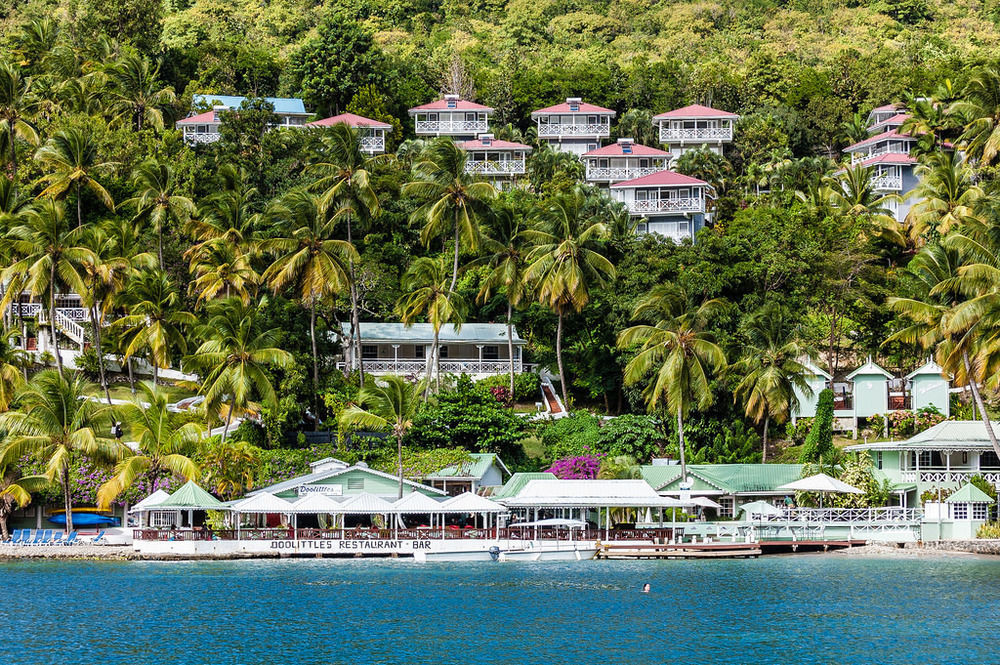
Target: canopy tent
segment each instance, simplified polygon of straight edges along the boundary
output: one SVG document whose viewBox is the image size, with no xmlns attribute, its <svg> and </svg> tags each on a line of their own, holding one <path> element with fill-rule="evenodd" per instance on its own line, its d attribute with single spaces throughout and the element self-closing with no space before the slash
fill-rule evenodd
<svg viewBox="0 0 1000 665">
<path fill-rule="evenodd" d="M 506 508 L 500 504 L 470 492 L 465 492 L 441 503 L 439 508 L 442 512 L 457 513 L 499 513 L 508 512 Z"/>
<path fill-rule="evenodd" d="M 392 504 L 392 512 L 399 514 L 428 514 L 440 512 L 444 511 L 442 503 L 435 500 L 424 494 L 417 492 L 412 492 L 399 499 Z"/>
<path fill-rule="evenodd" d="M 764 516 L 780 516 L 784 513 L 772 504 L 765 501 L 755 501 L 750 503 L 745 504 L 740 508 L 741 512 L 746 513 L 749 520 L 753 520 L 753 515 Z"/>
<path fill-rule="evenodd" d="M 224 504 L 196 484 L 193 480 L 189 481 L 155 507 L 159 510 L 217 510 L 225 508 Z"/>
<path fill-rule="evenodd" d="M 286 512 L 292 514 L 331 514 L 339 511 L 341 504 L 327 495 L 316 493 L 304 495 L 305 496 L 290 504 Z"/>
<path fill-rule="evenodd" d="M 236 513 L 262 513 L 266 514 L 277 513 L 288 513 L 293 503 L 267 492 L 262 492 L 245 498 L 230 505 L 229 510 Z"/>
<path fill-rule="evenodd" d="M 864 494 L 864 491 L 843 482 L 824 473 L 820 473 L 815 475 L 782 485 L 777 489 L 807 492 L 816 492 L 820 494 L 820 508 L 822 508 L 822 502 L 824 494 L 831 493 Z"/>
</svg>

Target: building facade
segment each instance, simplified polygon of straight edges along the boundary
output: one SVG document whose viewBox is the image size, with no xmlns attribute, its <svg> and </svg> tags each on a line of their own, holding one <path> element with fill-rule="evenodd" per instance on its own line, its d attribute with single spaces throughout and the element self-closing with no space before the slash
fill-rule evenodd
<svg viewBox="0 0 1000 665">
<path fill-rule="evenodd" d="M 525 144 L 495 139 L 492 134 L 483 134 L 473 140 L 460 142 L 458 146 L 467 153 L 465 172 L 474 175 L 478 175 L 490 181 L 500 189 L 508 189 L 515 179 L 527 173 L 527 157 L 533 148 Z"/>
<path fill-rule="evenodd" d="M 900 127 L 908 118 L 907 114 L 894 112 L 881 107 L 869 114 L 869 137 L 845 148 L 844 152 L 850 156 L 852 167 L 863 166 L 872 169 L 871 179 L 873 188 L 883 195 L 894 195 L 900 199 L 887 201 L 886 206 L 897 221 L 902 223 L 915 201 L 910 195 L 919 183 L 915 171 L 918 161 L 909 154 L 917 142 L 916 138 L 900 132 Z"/>
<path fill-rule="evenodd" d="M 685 152 L 695 150 L 706 149 L 721 155 L 726 145 L 732 143 L 735 124 L 739 118 L 738 115 L 706 106 L 695 104 L 654 116 L 653 121 L 659 132 L 659 139 L 671 156 L 671 165 Z"/>
<path fill-rule="evenodd" d="M 220 138 L 221 117 L 223 112 L 237 111 L 246 98 L 241 96 L 194 94 L 192 100 L 193 108 L 198 109 L 210 106 L 211 110 L 196 113 L 192 112 L 190 116 L 175 123 L 182 131 L 184 140 L 189 145 L 217 142 Z M 310 114 L 306 112 L 303 100 L 294 98 L 265 98 L 274 108 L 274 113 L 279 119 L 274 128 L 300 128 L 305 127 Z"/>
<path fill-rule="evenodd" d="M 489 118 L 495 109 L 463 99 L 456 95 L 449 94 L 436 101 L 409 109 L 409 114 L 414 120 L 415 133 L 419 137 L 434 137 L 447 136 L 457 140 L 471 140 L 481 134 L 489 132 Z"/>
<path fill-rule="evenodd" d="M 616 183 L 633 180 L 666 170 L 670 155 L 665 151 L 635 143 L 632 138 L 619 138 L 616 143 L 586 152 L 583 156 L 586 169 L 585 180 L 590 184 L 606 187 Z"/>
<path fill-rule="evenodd" d="M 617 113 L 613 110 L 582 102 L 582 98 L 567 98 L 564 103 L 533 111 L 530 118 L 537 123 L 537 137 L 556 150 L 581 155 L 599 148 L 604 140 L 610 136 L 610 123 Z"/>
<path fill-rule="evenodd" d="M 392 125 L 350 113 L 345 113 L 308 123 L 306 127 L 315 128 L 329 127 L 341 123 L 346 124 L 357 132 L 359 136 L 360 149 L 370 155 L 385 153 L 386 135 L 392 131 Z"/>
<path fill-rule="evenodd" d="M 640 220 L 637 229 L 638 233 L 656 233 L 667 237 L 678 243 L 686 239 L 694 241 L 696 232 L 705 226 L 706 201 L 711 187 L 704 181 L 671 171 L 660 171 L 638 178 L 615 183 L 610 186 L 611 198 L 625 205 L 631 216 Z"/>
</svg>

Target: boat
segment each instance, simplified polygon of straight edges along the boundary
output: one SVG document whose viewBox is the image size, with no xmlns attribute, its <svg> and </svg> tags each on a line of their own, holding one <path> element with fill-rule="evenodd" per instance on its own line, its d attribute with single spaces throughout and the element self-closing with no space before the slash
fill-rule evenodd
<svg viewBox="0 0 1000 665">
<path fill-rule="evenodd" d="M 112 515 L 107 511 L 102 511 L 97 508 L 91 508 L 73 509 L 72 514 L 74 527 L 107 526 L 118 526 L 120 522 L 119 518 Z M 52 512 L 47 518 L 48 521 L 57 525 L 66 525 L 66 519 L 65 510 L 60 509 Z"/>
<path fill-rule="evenodd" d="M 497 561 L 572 561 L 589 560 L 596 557 L 598 548 L 595 541 L 573 539 L 573 532 L 588 527 L 585 522 L 578 520 L 556 519 L 541 520 L 510 525 L 507 529 L 519 529 L 524 538 L 506 538 L 475 543 L 471 541 L 453 541 L 470 546 L 464 549 L 420 552 L 414 552 L 414 559 L 423 562 Z M 557 533 L 555 538 L 538 537 L 541 529 Z M 568 539 L 559 537 L 561 528 L 567 530 Z"/>
</svg>

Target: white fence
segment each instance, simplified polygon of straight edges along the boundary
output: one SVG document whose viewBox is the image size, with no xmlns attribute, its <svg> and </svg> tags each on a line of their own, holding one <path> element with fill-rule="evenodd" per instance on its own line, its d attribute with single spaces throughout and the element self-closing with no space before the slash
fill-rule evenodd
<svg viewBox="0 0 1000 665">
<path fill-rule="evenodd" d="M 981 476 L 988 482 L 1000 488 L 1000 473 L 974 470 L 955 471 L 951 470 L 907 470 L 900 473 L 901 482 L 908 483 L 965 483 L 975 476 Z"/>
<path fill-rule="evenodd" d="M 638 167 L 631 168 L 621 167 L 593 167 L 588 165 L 586 171 L 586 180 L 591 181 L 613 181 L 617 182 L 629 180 L 653 174 L 662 171 L 666 168 L 664 165 L 640 168 Z"/>
<path fill-rule="evenodd" d="M 659 134 L 660 142 L 683 141 L 728 141 L 732 140 L 733 134 L 732 126 L 722 127 L 682 128 L 673 128 L 665 125 L 661 125 Z"/>
<path fill-rule="evenodd" d="M 898 175 L 877 175 L 872 178 L 871 183 L 872 188 L 876 190 L 891 191 L 898 191 L 902 189 L 902 177 Z"/>
<path fill-rule="evenodd" d="M 812 523 L 838 524 L 861 523 L 873 524 L 878 523 L 919 523 L 922 516 L 922 510 L 914 508 L 906 508 L 893 506 L 876 508 L 805 508 L 783 509 L 780 514 L 762 516 L 752 521 L 771 522 L 804 521 Z"/>
<path fill-rule="evenodd" d="M 518 175 L 526 173 L 525 160 L 503 160 L 499 161 L 485 160 L 467 160 L 465 169 L 466 173 L 480 175 Z"/>
<path fill-rule="evenodd" d="M 488 131 L 488 124 L 486 120 L 457 120 L 453 121 L 447 120 L 416 120 L 416 134 L 472 134 Z"/>
<path fill-rule="evenodd" d="M 385 150 L 385 143 L 384 136 L 380 135 L 374 135 L 370 136 L 362 136 L 360 139 L 360 149 L 364 152 L 375 154 L 376 153 L 383 153 Z"/>
<path fill-rule="evenodd" d="M 480 374 L 499 374 L 509 372 L 510 364 L 508 360 L 441 360 L 440 369 L 442 373 L 475 375 Z M 427 361 L 422 359 L 395 360 L 391 359 L 364 359 L 364 371 L 373 374 L 417 375 L 425 374 L 427 370 Z M 514 360 L 514 371 L 519 373 L 525 370 L 520 360 Z M 342 369 L 346 366 L 342 361 L 337 367 Z"/>
<path fill-rule="evenodd" d="M 628 212 L 635 213 L 666 212 L 689 213 L 697 213 L 704 212 L 704 200 L 699 198 L 661 198 L 657 199 L 635 200 L 627 202 Z"/>
<path fill-rule="evenodd" d="M 538 125 L 538 136 L 541 138 L 567 136 L 591 136 L 606 137 L 610 135 L 610 123 L 604 123 L 590 124 L 584 123 L 550 124 L 543 123 Z"/>
<path fill-rule="evenodd" d="M 221 134 L 217 132 L 213 132 L 209 133 L 184 133 L 184 140 L 190 144 L 206 144 L 216 142 L 220 140 Z"/>
</svg>

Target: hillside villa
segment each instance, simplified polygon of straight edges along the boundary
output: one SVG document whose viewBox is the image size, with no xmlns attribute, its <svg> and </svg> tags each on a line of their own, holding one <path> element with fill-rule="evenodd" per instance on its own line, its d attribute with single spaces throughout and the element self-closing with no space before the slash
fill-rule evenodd
<svg viewBox="0 0 1000 665">
<path fill-rule="evenodd" d="M 658 128 L 659 139 L 671 156 L 671 166 L 684 152 L 706 149 L 721 155 L 725 147 L 733 141 L 734 125 L 739 120 L 739 115 L 698 104 L 694 104 L 653 116 L 653 123 Z"/>
<path fill-rule="evenodd" d="M 462 99 L 458 95 L 448 94 L 441 99 L 409 109 L 409 115 L 413 118 L 416 136 L 422 138 L 448 136 L 456 140 L 471 140 L 481 134 L 489 132 L 489 118 L 495 109 L 477 103 Z"/>
<path fill-rule="evenodd" d="M 612 199 L 623 203 L 632 217 L 640 220 L 637 227 L 637 233 L 656 233 L 667 237 L 678 243 L 685 239 L 694 241 L 696 232 L 705 226 L 706 212 L 706 198 L 710 196 L 711 188 L 705 181 L 671 171 L 658 171 L 646 176 L 614 183 L 609 187 Z"/>
<path fill-rule="evenodd" d="M 563 103 L 533 111 L 530 118 L 536 122 L 538 138 L 556 150 L 581 155 L 599 148 L 604 140 L 610 136 L 610 123 L 616 112 L 612 110 L 583 102 L 581 98 L 570 97 Z"/>
<path fill-rule="evenodd" d="M 306 127 L 315 128 L 329 127 L 339 123 L 346 124 L 358 133 L 361 151 L 371 155 L 385 153 L 385 140 L 386 134 L 391 132 L 393 128 L 390 124 L 370 119 L 351 113 L 343 113 L 334 116 L 307 123 Z"/>
<path fill-rule="evenodd" d="M 182 130 L 184 141 L 190 145 L 215 142 L 220 139 L 221 113 L 238 110 L 247 97 L 237 96 L 202 94 L 194 94 L 192 100 L 193 109 L 210 107 L 209 111 L 193 112 L 188 117 L 176 122 L 176 126 Z M 301 128 L 306 126 L 306 121 L 312 114 L 306 112 L 303 100 L 295 98 L 273 98 L 269 97 L 264 99 L 274 106 L 274 114 L 280 119 L 274 128 Z"/>
</svg>

